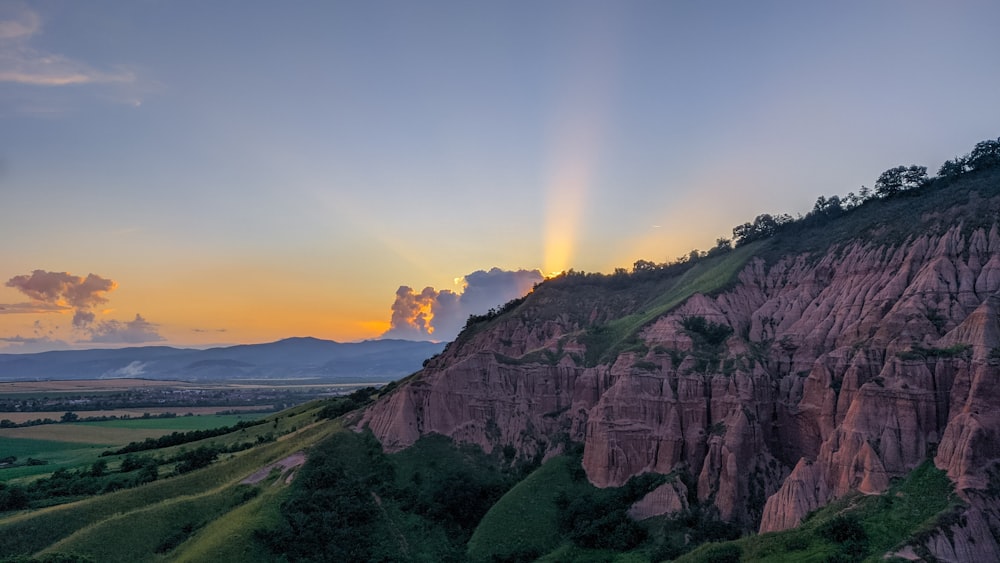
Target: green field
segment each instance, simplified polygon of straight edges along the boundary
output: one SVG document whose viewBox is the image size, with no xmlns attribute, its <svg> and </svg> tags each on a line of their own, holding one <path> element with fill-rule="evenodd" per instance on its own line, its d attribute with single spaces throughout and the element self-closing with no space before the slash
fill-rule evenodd
<svg viewBox="0 0 1000 563">
<path fill-rule="evenodd" d="M 108 446 L 102 444 L 90 445 L 78 443 L 24 438 L 11 438 L 0 436 L 0 457 L 15 456 L 20 463 L 30 458 L 46 461 L 46 465 L 19 465 L 11 467 L 0 468 L 0 483 L 25 477 L 50 473 L 61 468 L 69 468 L 93 463 Z"/>
<path fill-rule="evenodd" d="M 30 458 L 46 461 L 46 465 L 20 465 L 0 469 L 0 482 L 51 473 L 59 469 L 88 465 L 98 460 L 102 452 L 123 446 L 131 442 L 160 437 L 173 432 L 183 432 L 231 426 L 243 421 L 260 419 L 264 414 L 235 414 L 161 418 L 138 418 L 97 422 L 54 424 L 0 430 L 0 458 L 15 456 L 21 464 Z M 255 432 L 249 435 L 245 432 L 239 436 L 253 441 L 261 433 Z"/>
<path fill-rule="evenodd" d="M 231 426 L 243 421 L 260 419 L 268 414 L 258 413 L 242 414 L 183 416 L 160 418 L 155 417 L 145 418 L 135 418 L 70 424 L 69 426 L 141 429 L 159 429 L 175 431 L 186 431 L 211 429 L 226 426 Z"/>
</svg>

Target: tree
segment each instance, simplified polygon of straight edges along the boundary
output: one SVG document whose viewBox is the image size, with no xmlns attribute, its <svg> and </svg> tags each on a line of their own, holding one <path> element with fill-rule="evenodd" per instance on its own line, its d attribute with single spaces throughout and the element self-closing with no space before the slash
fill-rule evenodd
<svg viewBox="0 0 1000 563">
<path fill-rule="evenodd" d="M 61 422 L 67 423 L 68 422 L 73 422 L 78 421 L 79 417 L 76 413 L 70 412 L 66 412 L 61 418 Z"/>
<path fill-rule="evenodd" d="M 728 252 L 732 250 L 732 241 L 728 238 L 721 237 L 716 239 L 716 244 L 713 248 L 708 251 L 707 256 L 714 256 Z"/>
<path fill-rule="evenodd" d="M 740 246 L 747 243 L 771 237 L 783 226 L 793 221 L 792 217 L 786 214 L 774 216 L 767 214 L 763 214 L 756 217 L 753 223 L 746 223 L 733 228 L 733 236 L 736 246 Z"/>
<path fill-rule="evenodd" d="M 655 270 L 657 266 L 654 262 L 640 259 L 635 262 L 633 266 L 633 273 L 645 271 L 651 271 Z"/>
<path fill-rule="evenodd" d="M 915 189 L 923 186 L 927 181 L 927 170 L 926 166 L 920 166 L 912 165 L 904 171 L 903 176 L 904 189 Z"/>
<path fill-rule="evenodd" d="M 957 156 L 954 160 L 948 160 L 943 163 L 938 172 L 938 176 L 947 179 L 953 179 L 968 171 L 967 170 L 965 159 Z"/>
<path fill-rule="evenodd" d="M 988 140 L 977 143 L 972 151 L 968 156 L 965 162 L 971 170 L 978 170 L 1000 165 L 1000 137 L 996 140 Z"/>
<path fill-rule="evenodd" d="M 843 213 L 844 209 L 841 199 L 838 196 L 834 195 L 829 198 L 822 196 L 818 198 L 810 215 L 828 218 L 834 217 Z"/>
<path fill-rule="evenodd" d="M 910 167 L 900 166 L 889 169 L 883 172 L 876 181 L 874 191 L 876 196 L 884 198 L 893 196 L 903 191 L 916 188 L 922 186 L 927 180 L 926 167 L 922 166 L 911 165 Z"/>
<path fill-rule="evenodd" d="M 94 477 L 99 477 L 105 475 L 107 471 L 108 464 L 106 460 L 101 459 L 93 463 L 90 470 L 90 475 Z"/>
</svg>

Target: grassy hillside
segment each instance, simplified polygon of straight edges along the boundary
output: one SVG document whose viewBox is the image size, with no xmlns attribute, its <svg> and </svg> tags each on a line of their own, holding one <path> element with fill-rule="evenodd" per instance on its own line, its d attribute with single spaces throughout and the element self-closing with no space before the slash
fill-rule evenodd
<svg viewBox="0 0 1000 563">
<path fill-rule="evenodd" d="M 310 447 L 339 428 L 339 422 L 314 420 L 320 407 L 314 403 L 311 408 L 296 408 L 277 415 L 267 424 L 224 436 L 156 451 L 155 455 L 162 459 L 169 459 L 171 455 L 201 447 L 223 446 L 249 439 L 248 433 L 268 431 L 282 436 L 277 439 L 240 452 L 222 455 L 220 460 L 203 469 L 155 481 L 141 486 L 100 495 L 76 502 L 30 511 L 24 511 L 0 517 L 0 558 L 54 551 L 89 554 L 102 561 L 111 555 L 100 550 L 112 546 L 136 560 L 136 553 L 145 553 L 152 558 L 157 548 L 178 541 L 182 534 L 190 534 L 209 521 L 253 498 L 260 486 L 249 488 L 239 482 L 261 467 L 279 460 L 294 452 Z M 141 520 L 146 527 L 141 535 L 129 532 Z M 164 474 L 171 468 L 168 464 L 160 470 Z M 177 516 L 188 514 L 187 520 Z"/>
<path fill-rule="evenodd" d="M 467 551 L 470 561 L 516 560 L 544 554 L 558 547 L 563 540 L 559 530 L 557 497 L 574 489 L 571 474 L 573 459 L 561 455 L 550 460 L 519 483 L 493 505 L 476 528 L 468 544 Z"/>
</svg>

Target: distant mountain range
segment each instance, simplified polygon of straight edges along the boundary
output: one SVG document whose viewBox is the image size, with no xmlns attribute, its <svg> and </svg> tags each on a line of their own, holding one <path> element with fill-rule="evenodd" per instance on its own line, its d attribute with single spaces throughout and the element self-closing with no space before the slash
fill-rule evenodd
<svg viewBox="0 0 1000 563">
<path fill-rule="evenodd" d="M 87 379 L 131 377 L 194 381 L 244 379 L 311 379 L 346 382 L 387 381 L 397 379 L 420 369 L 424 360 L 442 351 L 445 343 L 385 339 L 350 343 L 343 343 L 306 337 L 286 339 L 271 343 L 200 349 L 183 349 L 161 346 L 45 352 L 29 354 L 0 354 L 0 381 L 46 379 Z"/>
</svg>

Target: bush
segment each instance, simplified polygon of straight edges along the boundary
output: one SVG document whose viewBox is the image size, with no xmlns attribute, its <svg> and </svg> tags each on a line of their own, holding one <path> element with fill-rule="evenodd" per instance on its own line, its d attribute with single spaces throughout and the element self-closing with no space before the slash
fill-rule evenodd
<svg viewBox="0 0 1000 563">
<path fill-rule="evenodd" d="M 176 458 L 179 462 L 176 468 L 178 474 L 186 473 L 209 465 L 217 459 L 218 453 L 215 449 L 203 446 L 193 450 L 180 454 Z"/>
</svg>

